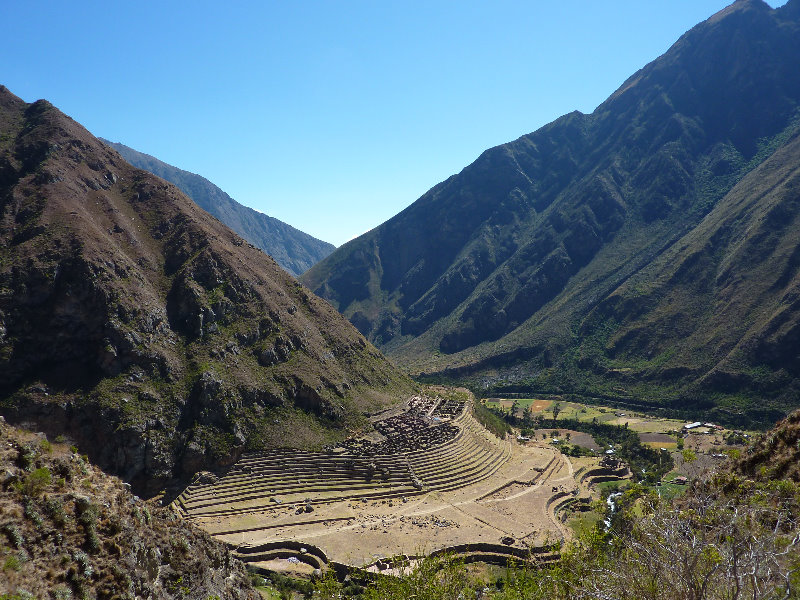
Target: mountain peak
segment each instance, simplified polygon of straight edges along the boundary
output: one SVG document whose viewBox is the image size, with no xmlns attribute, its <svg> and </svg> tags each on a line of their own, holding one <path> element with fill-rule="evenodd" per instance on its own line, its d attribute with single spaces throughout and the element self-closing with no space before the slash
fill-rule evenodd
<svg viewBox="0 0 800 600">
<path fill-rule="evenodd" d="M 0 106 L 6 107 L 10 107 L 15 105 L 18 106 L 25 104 L 23 100 L 11 92 L 6 86 L 0 85 Z"/>
<path fill-rule="evenodd" d="M 732 4 L 724 8 L 713 15 L 706 21 L 709 23 L 715 23 L 731 15 L 751 11 L 757 11 L 768 12 L 774 10 L 763 0 L 736 0 Z"/>
<path fill-rule="evenodd" d="M 800 19 L 800 0 L 789 0 L 785 4 L 777 9 L 780 16 L 783 18 L 795 20 Z"/>
</svg>

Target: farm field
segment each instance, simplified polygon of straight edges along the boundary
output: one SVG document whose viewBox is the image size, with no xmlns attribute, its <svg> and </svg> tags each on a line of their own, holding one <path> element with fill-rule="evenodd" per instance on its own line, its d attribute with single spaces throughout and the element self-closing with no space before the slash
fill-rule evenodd
<svg viewBox="0 0 800 600">
<path fill-rule="evenodd" d="M 492 398 L 484 401 L 487 407 L 508 412 L 517 404 L 516 417 L 521 418 L 526 407 L 530 410 L 534 418 L 539 415 L 547 419 L 554 419 L 554 407 L 558 413 L 556 421 L 571 419 L 586 422 L 596 421 L 603 424 L 625 426 L 638 433 L 641 443 L 654 449 L 663 448 L 671 453 L 675 462 L 675 468 L 669 476 L 670 480 L 680 475 L 694 478 L 714 469 L 732 452 L 740 452 L 755 432 L 738 432 L 736 443 L 729 443 L 730 430 L 699 426 L 684 432 L 685 421 L 676 420 L 608 407 L 540 398 L 510 399 Z M 590 435 L 566 429 L 548 428 L 537 429 L 534 436 L 541 442 L 550 437 L 556 432 L 562 437 L 569 435 L 569 443 L 598 451 L 599 447 Z M 682 491 L 684 486 L 668 483 L 662 486 L 662 493 L 672 496 Z M 685 462 L 683 452 L 684 448 L 694 453 L 694 459 Z"/>
<path fill-rule="evenodd" d="M 614 425 L 626 425 L 631 429 L 641 434 L 666 433 L 670 431 L 679 431 L 686 423 L 685 421 L 649 415 L 640 412 L 617 409 L 610 407 L 555 400 L 533 398 L 517 399 L 490 398 L 483 401 L 488 408 L 499 409 L 505 412 L 510 412 L 514 403 L 518 403 L 517 416 L 522 417 L 523 411 L 528 407 L 533 416 L 540 415 L 545 418 L 553 418 L 554 407 L 558 407 L 558 419 L 576 419 L 582 422 L 591 422 L 596 419 L 600 423 Z M 642 442 L 656 441 L 643 438 Z"/>
</svg>

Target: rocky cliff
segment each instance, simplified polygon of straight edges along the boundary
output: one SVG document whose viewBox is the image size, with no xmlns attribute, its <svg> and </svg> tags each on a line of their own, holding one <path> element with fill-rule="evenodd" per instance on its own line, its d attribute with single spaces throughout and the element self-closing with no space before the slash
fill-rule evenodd
<svg viewBox="0 0 800 600">
<path fill-rule="evenodd" d="M 52 443 L 44 435 L 18 430 L 0 421 L 0 587 L 0 597 L 10 599 L 37 598 L 137 598 L 255 600 L 260 597 L 252 587 L 244 565 L 232 558 L 223 544 L 177 518 L 171 512 L 136 498 L 120 480 L 105 474 L 64 443 Z"/>
</svg>

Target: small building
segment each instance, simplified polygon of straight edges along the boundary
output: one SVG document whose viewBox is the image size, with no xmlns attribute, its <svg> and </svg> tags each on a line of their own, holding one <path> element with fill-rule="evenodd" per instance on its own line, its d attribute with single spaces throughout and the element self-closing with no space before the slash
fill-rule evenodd
<svg viewBox="0 0 800 600">
<path fill-rule="evenodd" d="M 685 430 L 690 430 L 698 428 L 703 426 L 703 422 L 695 422 L 691 423 L 688 423 L 683 426 L 684 431 Z"/>
</svg>

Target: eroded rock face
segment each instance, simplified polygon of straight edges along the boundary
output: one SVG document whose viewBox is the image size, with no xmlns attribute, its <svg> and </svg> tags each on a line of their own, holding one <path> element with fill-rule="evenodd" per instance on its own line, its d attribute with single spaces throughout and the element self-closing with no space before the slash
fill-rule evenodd
<svg viewBox="0 0 800 600">
<path fill-rule="evenodd" d="M 368 411 L 401 398 L 414 386 L 328 305 L 311 294 L 262 253 L 195 206 L 173 186 L 126 164 L 119 156 L 47 102 L 28 105 L 2 88 L 0 92 L 0 132 L 6 142 L 0 145 L 0 412 L 15 420 L 33 422 L 41 429 L 69 436 L 98 463 L 151 491 L 174 477 L 228 465 L 243 450 L 277 445 L 308 447 L 320 442 L 320 430 L 340 437 Z"/>
</svg>

